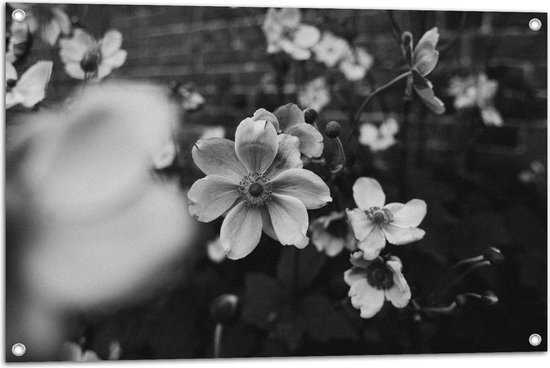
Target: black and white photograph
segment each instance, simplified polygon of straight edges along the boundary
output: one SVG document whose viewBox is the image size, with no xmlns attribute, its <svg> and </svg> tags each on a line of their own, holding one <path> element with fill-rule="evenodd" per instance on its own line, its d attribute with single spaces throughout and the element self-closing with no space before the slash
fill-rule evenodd
<svg viewBox="0 0 550 368">
<path fill-rule="evenodd" d="M 547 12 L 508 11 L 389 9 L 365 2 L 360 9 L 284 7 L 274 2 L 248 6 L 189 5 L 179 4 L 5 3 L 5 112 L 4 133 L 5 287 L 4 354 L 6 362 L 79 362 L 247 358 L 512 353 L 531 355 L 547 351 Z"/>
</svg>

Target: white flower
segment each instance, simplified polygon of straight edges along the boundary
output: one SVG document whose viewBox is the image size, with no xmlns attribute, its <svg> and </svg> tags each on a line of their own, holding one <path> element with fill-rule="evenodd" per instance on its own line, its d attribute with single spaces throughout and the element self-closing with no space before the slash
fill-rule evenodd
<svg viewBox="0 0 550 368">
<path fill-rule="evenodd" d="M 346 56 L 340 63 L 339 68 L 346 78 L 351 81 L 356 81 L 360 80 L 364 78 L 368 70 L 371 68 L 374 61 L 373 57 L 363 48 L 358 47 L 354 49 L 350 49 Z"/>
<path fill-rule="evenodd" d="M 350 261 L 354 267 L 344 273 L 344 280 L 350 287 L 349 295 L 353 306 L 361 311 L 360 314 L 362 318 L 371 318 L 379 312 L 383 305 L 385 300 L 390 301 L 395 308 L 404 308 L 409 302 L 411 298 L 411 293 L 410 288 L 402 273 L 402 263 L 398 257 L 392 256 L 386 259 L 378 257 L 370 261 L 366 261 L 359 251 L 351 255 Z"/>
<path fill-rule="evenodd" d="M 360 126 L 359 141 L 360 144 L 367 146 L 374 152 L 385 150 L 396 143 L 395 136 L 399 130 L 399 126 L 396 120 L 392 117 L 387 119 L 378 127 L 370 123 L 365 123 Z"/>
<path fill-rule="evenodd" d="M 313 47 L 313 50 L 315 54 L 316 60 L 323 63 L 328 67 L 334 67 L 341 61 L 348 56 L 351 49 L 348 43 L 343 39 L 336 36 L 330 32 L 324 32 L 321 39 L 318 44 Z"/>
<path fill-rule="evenodd" d="M 308 170 L 303 169 L 298 148 L 299 142 L 298 138 L 285 134 L 278 135 L 273 124 L 266 120 L 255 120 L 248 118 L 239 123 L 235 135 L 235 142 L 220 138 L 201 139 L 195 145 L 192 152 L 194 162 L 207 176 L 195 182 L 188 193 L 190 213 L 201 222 L 210 222 L 227 213 L 221 228 L 220 238 L 227 257 L 231 259 L 240 259 L 251 253 L 260 241 L 262 230 L 268 235 L 284 245 L 294 245 L 299 248 L 304 248 L 310 242 L 307 237 L 308 219 L 307 209 L 314 209 L 322 207 L 331 200 L 329 188 L 317 175 Z"/>
<path fill-rule="evenodd" d="M 270 8 L 267 13 L 262 28 L 268 42 L 267 53 L 274 53 L 284 51 L 296 60 L 306 60 L 310 58 L 311 54 L 310 49 L 320 40 L 320 32 L 316 27 L 301 23 L 301 14 L 298 8 L 285 8 L 278 10 Z"/>
<path fill-rule="evenodd" d="M 122 42 L 122 36 L 120 32 L 116 30 L 110 30 L 106 32 L 103 38 L 98 42 L 90 35 L 81 29 L 76 29 L 71 39 L 60 39 L 60 55 L 61 59 L 65 65 L 65 71 L 72 77 L 76 79 L 103 79 L 112 72 L 112 70 L 122 66 L 126 60 L 127 52 L 120 49 Z"/>
<path fill-rule="evenodd" d="M 354 237 L 353 232 L 348 222 L 344 212 L 332 212 L 326 216 L 319 217 L 310 224 L 311 241 L 320 252 L 324 251 L 329 257 L 334 257 L 342 252 L 344 248 L 352 251 L 356 249 L 355 245 L 356 241 Z"/>
<path fill-rule="evenodd" d="M 52 61 L 40 61 L 29 67 L 18 80 L 17 72 L 10 62 L 6 60 L 6 110 L 19 104 L 29 109 L 45 98 L 45 90 L 50 79 L 53 65 Z"/>
<path fill-rule="evenodd" d="M 451 79 L 448 91 L 450 95 L 455 97 L 454 105 L 457 110 L 475 107 L 479 108 L 483 122 L 487 125 L 502 126 L 503 122 L 502 117 L 494 105 L 494 99 L 498 90 L 498 82 L 494 80 L 489 80 L 485 73 L 481 73 L 476 76 L 471 75 L 465 78 L 455 77 Z"/>
<path fill-rule="evenodd" d="M 226 131 L 224 127 L 222 126 L 210 126 L 208 127 L 204 127 L 204 128 L 201 134 L 200 139 L 213 138 L 225 138 Z"/>
<path fill-rule="evenodd" d="M 397 203 L 390 203 L 385 205 L 385 195 L 378 181 L 372 178 L 360 177 L 353 186 L 353 196 L 358 208 L 346 211 L 356 238 L 359 242 L 358 247 L 363 251 L 363 255 L 366 260 L 375 259 L 386 244 L 386 240 L 390 243 L 396 245 L 408 244 L 423 239 L 425 232 L 417 227 L 426 215 L 426 204 L 423 200 L 413 199 L 405 204 Z"/>
<path fill-rule="evenodd" d="M 177 182 L 159 178 L 152 170 L 167 142 L 171 142 L 172 130 L 176 123 L 176 109 L 169 102 L 163 89 L 144 84 L 120 83 L 95 85 L 77 92 L 75 106 L 69 111 L 45 111 L 33 115 L 10 134 L 10 165 L 6 185 L 10 192 L 21 193 L 22 200 L 7 218 L 21 211 L 27 215 L 18 223 L 25 236 L 17 246 L 26 250 L 21 256 L 21 278 L 29 295 L 37 298 L 36 303 L 42 307 L 52 304 L 59 308 L 90 308 L 107 305 L 116 305 L 149 295 L 158 286 L 163 285 L 172 268 L 188 246 L 194 231 L 193 222 L 187 212 L 184 195 L 178 188 Z"/>
<path fill-rule="evenodd" d="M 305 108 L 310 108 L 315 110 L 319 113 L 324 107 L 330 103 L 331 99 L 330 92 L 329 88 L 327 84 L 326 78 L 322 77 L 317 77 L 307 83 L 303 89 L 299 92 L 298 99 L 300 105 Z"/>
</svg>

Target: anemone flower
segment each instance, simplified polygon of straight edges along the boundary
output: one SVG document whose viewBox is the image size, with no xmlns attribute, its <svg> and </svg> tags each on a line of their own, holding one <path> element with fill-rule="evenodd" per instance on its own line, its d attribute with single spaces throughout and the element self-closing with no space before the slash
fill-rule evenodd
<svg viewBox="0 0 550 368">
<path fill-rule="evenodd" d="M 372 56 L 368 53 L 366 49 L 359 47 L 354 49 L 350 49 L 339 65 L 339 70 L 343 73 L 347 80 L 354 81 L 362 80 L 365 76 L 368 70 L 372 67 L 374 60 Z"/>
<path fill-rule="evenodd" d="M 72 78 L 79 79 L 95 79 L 99 80 L 104 78 L 112 72 L 112 70 L 121 67 L 124 63 L 127 56 L 127 52 L 120 49 L 122 42 L 122 36 L 120 32 L 116 30 L 108 30 L 100 41 L 96 41 L 92 36 L 81 29 L 76 29 L 71 39 L 60 39 L 60 55 L 61 59 L 65 65 L 65 70 Z"/>
<path fill-rule="evenodd" d="M 432 83 L 425 77 L 433 71 L 438 61 L 439 54 L 436 48 L 439 38 L 439 34 L 436 26 L 425 33 L 413 49 L 413 35 L 409 32 L 404 32 L 402 36 L 402 48 L 403 54 L 412 74 L 408 77 L 407 90 L 407 96 L 411 95 L 413 89 L 429 109 L 436 114 L 443 114 L 445 111 L 445 107 L 442 101 L 435 96 Z"/>
<path fill-rule="evenodd" d="M 188 193 L 190 214 L 202 222 L 209 222 L 225 214 L 220 234 L 222 245 L 229 259 L 240 259 L 251 253 L 259 243 L 262 231 L 284 245 L 294 245 L 299 248 L 303 248 L 310 242 L 306 234 L 308 227 L 308 218 L 307 209 L 314 209 L 322 207 L 331 200 L 329 188 L 317 175 L 310 171 L 303 169 L 298 148 L 299 142 L 298 138 L 285 134 L 278 135 L 273 124 L 267 120 L 259 121 L 248 118 L 240 123 L 235 132 L 235 142 L 221 138 L 202 139 L 197 142 L 192 151 L 193 161 L 207 176 L 195 182 Z"/>
<path fill-rule="evenodd" d="M 50 61 L 40 61 L 31 66 L 22 75 L 19 79 L 16 70 L 10 62 L 6 60 L 6 110 L 19 104 L 30 109 L 46 97 L 45 90 L 51 76 L 53 63 Z"/>
<path fill-rule="evenodd" d="M 262 28 L 268 42 L 267 53 L 274 53 L 283 51 L 291 56 L 294 60 L 308 60 L 311 56 L 311 48 L 320 40 L 320 32 L 316 27 L 301 23 L 301 14 L 299 9 L 293 8 L 285 8 L 278 10 L 271 8 L 267 11 Z"/>
<path fill-rule="evenodd" d="M 356 241 L 352 230 L 348 222 L 344 212 L 332 212 L 326 216 L 322 216 L 313 221 L 310 226 L 311 240 L 319 252 L 325 252 L 330 257 L 334 257 L 342 252 L 344 248 L 352 251 L 356 249 L 355 245 Z"/>
<path fill-rule="evenodd" d="M 378 127 L 371 123 L 365 123 L 360 126 L 359 131 L 359 136 L 358 140 L 360 144 L 369 147 L 372 152 L 376 152 L 383 151 L 394 145 L 396 142 L 395 136 L 399 130 L 399 126 L 395 118 L 391 117 L 387 119 Z"/>
<path fill-rule="evenodd" d="M 295 104 L 290 103 L 280 107 L 271 113 L 262 108 L 257 110 L 253 115 L 252 119 L 260 122 L 267 121 L 273 124 L 277 132 L 281 132 L 299 138 L 299 150 L 302 155 L 308 158 L 312 158 L 321 156 L 324 147 L 322 134 L 312 125 L 306 123 L 303 111 Z"/>
<path fill-rule="evenodd" d="M 411 298 L 411 293 L 410 288 L 402 273 L 402 263 L 398 257 L 392 256 L 385 258 L 378 257 L 370 261 L 366 261 L 361 254 L 361 252 L 356 252 L 349 257 L 353 267 L 344 273 L 344 280 L 350 286 L 350 290 L 348 294 L 351 298 L 351 302 L 354 307 L 360 310 L 360 314 L 362 318 L 370 318 L 377 314 L 384 304 L 385 299 L 390 301 L 395 308 L 404 308 L 409 302 Z"/>
<path fill-rule="evenodd" d="M 326 78 L 322 77 L 317 77 L 307 83 L 303 89 L 299 92 L 298 99 L 299 102 L 302 107 L 314 109 L 319 114 L 323 108 L 330 103 L 331 99 L 330 90 Z"/>
<path fill-rule="evenodd" d="M 425 232 L 417 227 L 426 215 L 426 204 L 423 200 L 413 199 L 405 204 L 397 203 L 390 203 L 385 205 L 385 195 L 378 181 L 372 178 L 360 177 L 353 186 L 353 196 L 358 208 L 346 211 L 356 237 L 359 242 L 357 247 L 363 251 L 363 255 L 366 260 L 375 259 L 386 244 L 386 240 L 390 243 L 396 245 L 408 244 L 423 239 Z"/>
<path fill-rule="evenodd" d="M 336 36 L 330 32 L 324 32 L 318 44 L 314 46 L 313 51 L 315 55 L 316 60 L 324 64 L 330 68 L 335 66 L 349 54 L 350 47 L 347 41 L 341 38 Z"/>
</svg>

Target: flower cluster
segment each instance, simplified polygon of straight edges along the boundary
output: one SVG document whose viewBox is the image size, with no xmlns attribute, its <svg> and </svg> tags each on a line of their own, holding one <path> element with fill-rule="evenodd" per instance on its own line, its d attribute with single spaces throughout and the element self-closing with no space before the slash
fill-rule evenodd
<svg viewBox="0 0 550 368">
<path fill-rule="evenodd" d="M 454 97 L 454 107 L 458 110 L 473 108 L 478 108 L 481 114 L 482 119 L 486 126 L 503 126 L 503 121 L 501 116 L 494 104 L 494 99 L 498 89 L 498 82 L 494 80 L 489 79 L 485 73 L 481 73 L 477 75 L 471 75 L 465 78 L 455 77 L 451 79 L 448 93 Z"/>
</svg>

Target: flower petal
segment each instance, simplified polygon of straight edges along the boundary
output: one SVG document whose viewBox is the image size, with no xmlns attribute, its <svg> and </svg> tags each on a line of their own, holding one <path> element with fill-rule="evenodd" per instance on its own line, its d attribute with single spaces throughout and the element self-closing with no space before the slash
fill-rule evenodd
<svg viewBox="0 0 550 368">
<path fill-rule="evenodd" d="M 415 71 L 413 71 L 413 85 L 414 89 L 425 105 L 434 113 L 439 115 L 445 113 L 445 107 L 442 101 L 435 96 L 432 83 L 430 81 L 423 77 Z"/>
<path fill-rule="evenodd" d="M 74 32 L 73 37 L 69 39 L 62 39 L 59 41 L 60 47 L 60 55 L 63 62 L 80 62 L 86 52 L 96 46 L 96 42 L 91 35 L 84 31 L 80 29 L 76 29 Z"/>
<path fill-rule="evenodd" d="M 391 288 L 385 290 L 385 295 L 388 300 L 397 308 L 404 308 L 408 303 L 411 298 L 411 291 L 409 286 L 401 271 L 402 267 L 402 264 L 399 258 L 392 256 L 385 264 L 392 270 L 394 283 Z"/>
<path fill-rule="evenodd" d="M 296 45 L 302 48 L 311 48 L 320 41 L 321 35 L 320 31 L 316 27 L 308 25 L 302 24 L 297 29 L 294 34 L 293 40 Z"/>
<path fill-rule="evenodd" d="M 105 34 L 103 38 L 100 42 L 101 55 L 105 58 L 107 58 L 115 54 L 121 48 L 122 40 L 122 35 L 119 31 L 115 30 L 108 30 Z"/>
<path fill-rule="evenodd" d="M 368 236 L 375 226 L 375 224 L 369 220 L 365 213 L 359 209 L 348 210 L 347 208 L 346 212 L 352 227 L 355 236 L 359 241 L 363 241 Z"/>
<path fill-rule="evenodd" d="M 122 66 L 126 60 L 127 56 L 127 52 L 124 50 L 118 50 L 110 56 L 108 57 L 104 57 L 102 61 L 101 65 L 106 65 L 113 69 L 118 68 Z"/>
<path fill-rule="evenodd" d="M 237 184 L 247 173 L 245 168 L 236 156 L 234 142 L 223 138 L 209 138 L 207 139 L 201 139 L 196 142 L 192 150 L 192 154 L 193 160 L 200 170 L 207 175 L 218 175 L 230 178 Z"/>
<path fill-rule="evenodd" d="M 295 104 L 290 103 L 277 108 L 273 113 L 276 117 L 278 119 L 281 130 L 286 133 L 287 129 L 296 124 L 305 123 L 305 119 L 303 111 Z"/>
<path fill-rule="evenodd" d="M 268 208 L 263 207 L 261 210 L 262 221 L 263 225 L 263 230 L 268 236 L 277 241 L 279 241 L 272 224 L 271 217 L 267 209 Z"/>
<path fill-rule="evenodd" d="M 273 124 L 266 122 L 262 125 L 248 117 L 240 123 L 235 132 L 235 142 L 236 154 L 239 159 L 244 165 L 250 173 L 257 173 L 261 174 L 265 172 L 273 162 L 278 150 L 277 134 Z"/>
<path fill-rule="evenodd" d="M 379 255 L 381 250 L 386 246 L 386 240 L 385 233 L 376 225 L 367 237 L 366 237 L 364 241 L 359 242 L 357 246 L 363 253 L 363 258 L 368 261 L 375 259 Z"/>
<path fill-rule="evenodd" d="M 189 205 L 189 211 L 192 216 L 196 217 L 198 221 L 205 222 L 210 222 L 217 218 L 227 211 L 237 200 L 239 196 L 236 185 L 232 180 L 225 177 L 213 175 L 209 175 L 204 178 L 197 180 L 192 186 L 188 193 Z"/>
<path fill-rule="evenodd" d="M 392 225 L 403 228 L 417 227 L 422 221 L 426 215 L 427 210 L 427 206 L 425 201 L 418 199 L 413 199 L 405 204 L 397 203 L 392 203 L 388 204 L 383 208 L 389 209 L 393 216 Z"/>
<path fill-rule="evenodd" d="M 311 171 L 303 169 L 290 169 L 283 172 L 278 176 L 272 180 L 273 192 L 278 194 L 282 194 L 292 196 L 298 199 L 304 204 L 307 209 L 315 209 L 320 208 L 332 201 L 329 188 L 321 178 Z"/>
<path fill-rule="evenodd" d="M 439 52 L 435 50 L 439 37 L 438 29 L 435 27 L 425 33 L 418 43 L 414 50 L 413 59 L 413 68 L 417 70 L 420 75 L 424 77 L 433 71 L 438 61 Z"/>
<path fill-rule="evenodd" d="M 254 112 L 252 119 L 257 121 L 261 121 L 262 120 L 271 122 L 274 126 L 277 132 L 280 132 L 279 123 L 275 115 L 272 113 L 263 108 L 260 108 Z"/>
<path fill-rule="evenodd" d="M 351 286 L 356 282 L 362 280 L 366 280 L 367 275 L 366 274 L 366 270 L 362 268 L 356 267 L 352 267 L 352 268 L 344 272 L 344 281 L 350 286 Z"/>
<path fill-rule="evenodd" d="M 75 62 L 70 62 L 65 64 L 65 70 L 70 77 L 81 80 L 85 79 L 85 73 L 83 69 L 81 67 L 79 63 Z"/>
<path fill-rule="evenodd" d="M 368 283 L 366 279 L 361 279 L 352 284 L 348 294 L 351 298 L 351 304 L 356 308 L 360 309 L 361 313 L 360 314 L 362 318 L 370 318 L 380 311 L 384 302 L 384 291 L 373 287 Z"/>
<path fill-rule="evenodd" d="M 303 164 L 300 158 L 299 143 L 299 138 L 285 134 L 280 134 L 277 136 L 278 144 L 278 150 L 275 158 L 272 164 L 266 172 L 265 175 L 270 178 L 276 177 L 285 170 L 297 168 L 302 168 Z"/>
<path fill-rule="evenodd" d="M 259 208 L 246 205 L 243 201 L 234 207 L 228 214 L 222 224 L 220 232 L 220 238 L 224 249 L 229 259 L 235 260 L 240 259 L 245 257 L 253 251 L 259 242 L 262 234 L 262 217 Z"/>
<path fill-rule="evenodd" d="M 319 131 L 312 125 L 305 123 L 299 123 L 285 130 L 285 133 L 295 136 L 299 138 L 300 142 L 299 151 L 305 156 L 310 157 L 319 157 L 323 152 L 324 147 L 323 142 L 323 137 Z"/>
<path fill-rule="evenodd" d="M 397 245 L 402 245 L 411 243 L 422 239 L 425 235 L 425 231 L 419 228 L 415 227 L 407 228 L 403 228 L 395 226 L 389 224 L 384 226 L 383 226 L 382 230 L 385 235 L 387 240 L 392 244 Z"/>
<path fill-rule="evenodd" d="M 282 245 L 294 245 L 299 248 L 304 248 L 310 242 L 306 235 L 308 224 L 308 215 L 305 206 L 299 199 L 286 195 L 276 194 L 272 194 L 272 198 L 268 205 L 268 209 L 275 232 Z"/>
<path fill-rule="evenodd" d="M 381 186 L 378 181 L 372 178 L 364 177 L 358 178 L 353 186 L 353 196 L 356 203 L 360 210 L 366 210 L 372 207 L 382 207 L 385 202 L 385 195 Z"/>
</svg>

